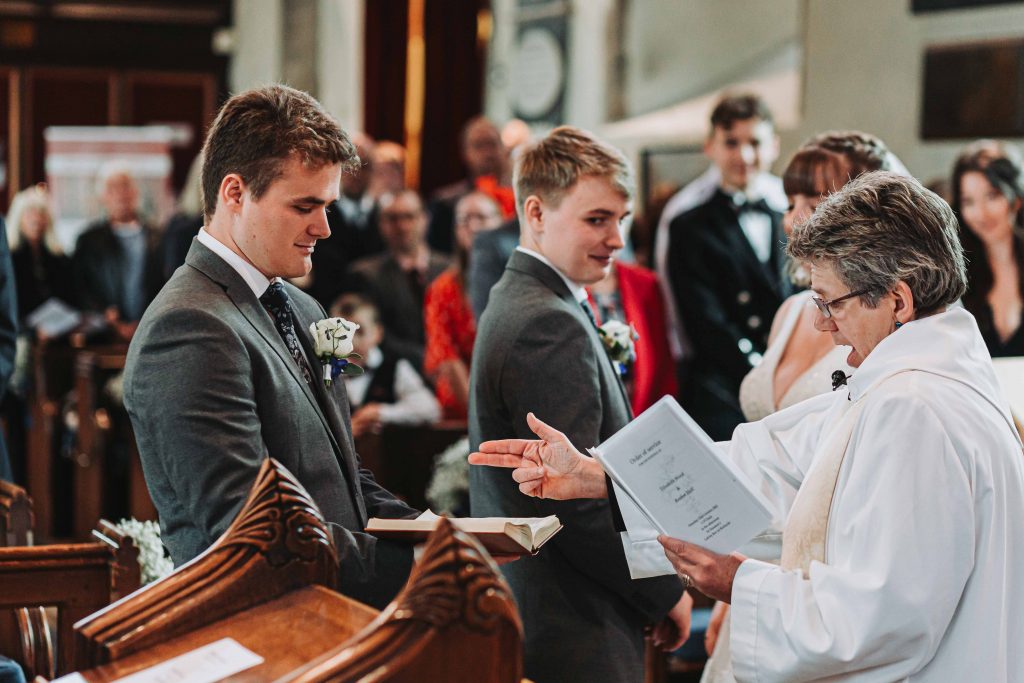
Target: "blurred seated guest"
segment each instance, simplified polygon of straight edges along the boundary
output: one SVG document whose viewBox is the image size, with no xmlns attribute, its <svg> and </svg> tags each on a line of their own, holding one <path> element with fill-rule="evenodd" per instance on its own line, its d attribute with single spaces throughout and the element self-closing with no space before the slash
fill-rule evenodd
<svg viewBox="0 0 1024 683">
<path fill-rule="evenodd" d="M 373 169 L 374 140 L 363 133 L 356 133 L 353 137 L 360 163 L 342 176 L 341 191 L 338 199 L 329 206 L 327 215 L 331 236 L 318 242 L 312 256 L 311 282 L 306 290 L 327 308 L 343 290 L 348 266 L 354 261 L 366 256 L 379 253 L 384 250 L 384 244 L 379 232 L 377 203 L 375 197 L 368 189 Z"/>
<path fill-rule="evenodd" d="M 975 317 L 990 353 L 994 357 L 1024 355 L 1024 326 L 1021 318 L 1024 299 L 1024 179 L 1020 157 L 1015 149 L 993 141 L 981 141 L 967 147 L 958 158 L 954 167 L 952 183 L 953 197 L 952 205 L 960 220 L 960 235 L 968 260 L 968 288 L 962 303 Z"/>
<path fill-rule="evenodd" d="M 635 361 L 620 366 L 633 413 L 638 415 L 666 395 L 675 395 L 677 388 L 674 364 L 670 349 L 665 305 L 656 273 L 639 266 L 616 260 L 607 277 L 588 288 L 589 302 L 595 314 L 595 320 L 600 328 L 610 321 L 617 321 L 633 327 L 635 331 Z"/>
<path fill-rule="evenodd" d="M 377 309 L 371 301 L 358 295 L 348 294 L 340 297 L 331 310 L 331 316 L 344 318 L 360 326 L 353 338 L 353 351 L 363 358 L 355 362 L 365 370 L 362 375 L 345 377 L 346 387 L 352 411 L 351 422 L 353 438 L 357 438 L 369 432 L 378 432 L 383 425 L 416 425 L 437 422 L 442 411 L 436 399 L 419 374 L 408 361 L 389 352 L 381 343 L 386 334 Z"/>
<path fill-rule="evenodd" d="M 387 250 L 383 253 L 365 257 L 353 263 L 349 271 L 349 289 L 367 295 L 376 305 L 388 334 L 385 345 L 400 357 L 410 360 L 418 370 L 422 370 L 425 341 L 423 309 L 426 289 L 448 266 L 450 262 L 447 256 L 431 251 L 426 242 L 427 216 L 418 194 L 411 190 L 404 190 L 396 195 L 384 195 L 380 201 L 380 228 Z"/>
<path fill-rule="evenodd" d="M 72 297 L 70 260 L 64 253 L 56 236 L 48 194 L 44 188 L 36 186 L 25 189 L 14 196 L 7 218 L 7 238 L 10 246 L 19 315 L 22 320 L 50 298 L 58 298 L 69 303 Z"/>
<path fill-rule="evenodd" d="M 479 320 L 487 304 L 491 289 L 502 276 L 509 258 L 519 244 L 520 229 L 518 220 L 513 217 L 494 230 L 479 233 L 473 242 L 470 254 L 467 275 L 468 294 L 475 318 Z"/>
<path fill-rule="evenodd" d="M 395 142 L 387 140 L 382 140 L 375 144 L 370 154 L 371 174 L 368 191 L 375 199 L 385 194 L 396 194 L 406 188 L 405 179 L 405 150 L 403 146 Z"/>
<path fill-rule="evenodd" d="M 139 188 L 129 168 L 113 161 L 101 168 L 97 184 L 106 217 L 87 226 L 78 238 L 72 261 L 75 289 L 81 310 L 105 313 L 120 338 L 130 339 L 146 307 L 160 288 L 162 271 L 157 248 L 157 233 L 143 222 L 139 212 L 140 204 Z"/>
<path fill-rule="evenodd" d="M 186 255 L 204 222 L 202 201 L 201 172 L 203 158 L 201 151 L 193 161 L 184 185 L 178 199 L 177 211 L 169 220 L 165 227 L 159 248 L 163 282 L 169 280 L 174 271 L 185 263 Z"/>
<path fill-rule="evenodd" d="M 794 229 L 788 248 L 789 256 L 810 264 L 816 327 L 850 350 L 847 361 L 855 370 L 846 386 L 737 429 L 721 450 L 741 469 L 769 503 L 772 535 L 781 533 L 780 567 L 737 554 L 721 555 L 684 541 L 659 536 L 664 552 L 686 584 L 732 605 L 730 648 L 737 680 L 806 681 L 1016 681 L 1024 667 L 1024 651 L 1015 646 L 1024 636 L 1023 548 L 1018 522 L 1024 515 L 1024 462 L 1022 445 L 974 317 L 954 304 L 966 289 L 966 266 L 955 217 L 948 204 L 907 176 L 878 171 L 864 174 L 823 200 L 811 218 Z M 513 477 L 522 493 L 558 500 L 608 496 L 606 477 L 597 461 L 578 453 L 566 436 L 531 416 L 530 424 L 543 441 L 508 440 L 485 443 L 469 462 L 517 468 Z"/>
<path fill-rule="evenodd" d="M 460 151 L 467 173 L 467 177 L 437 190 L 431 198 L 430 210 L 431 218 L 429 233 L 429 243 L 433 248 L 446 253 L 452 252 L 454 244 L 454 206 L 461 197 L 476 189 L 483 191 L 494 199 L 502 209 L 504 218 L 513 218 L 515 211 L 514 197 L 510 184 L 510 167 L 508 154 L 497 127 L 486 117 L 478 116 L 469 120 L 462 129 L 460 141 Z"/>
<path fill-rule="evenodd" d="M 447 419 L 467 419 L 469 387 L 469 368 L 476 332 L 476 324 L 467 294 L 465 278 L 470 252 L 475 236 L 501 226 L 500 210 L 491 198 L 479 192 L 473 192 L 460 199 L 456 206 L 456 250 L 453 264 L 427 288 L 425 303 L 425 321 L 426 343 L 424 370 L 434 381 L 438 400 Z"/>
</svg>

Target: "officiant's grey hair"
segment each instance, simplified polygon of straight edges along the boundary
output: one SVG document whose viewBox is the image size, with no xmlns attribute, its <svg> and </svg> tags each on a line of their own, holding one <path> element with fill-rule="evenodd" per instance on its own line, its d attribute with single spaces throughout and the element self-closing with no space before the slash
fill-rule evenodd
<svg viewBox="0 0 1024 683">
<path fill-rule="evenodd" d="M 913 294 L 915 308 L 923 315 L 935 312 L 959 300 L 966 290 L 966 267 L 955 215 L 946 202 L 912 178 L 885 171 L 864 173 L 822 201 L 810 219 L 794 228 L 788 246 L 789 257 L 805 261 L 827 263 L 850 291 L 868 291 L 860 299 L 873 309 L 886 293 L 893 290 L 899 281 L 905 282 Z"/>
</svg>

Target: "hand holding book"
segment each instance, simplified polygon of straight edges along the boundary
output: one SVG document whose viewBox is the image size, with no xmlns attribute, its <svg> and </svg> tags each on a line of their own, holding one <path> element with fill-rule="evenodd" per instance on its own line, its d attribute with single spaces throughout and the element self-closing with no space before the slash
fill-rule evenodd
<svg viewBox="0 0 1024 683">
<path fill-rule="evenodd" d="M 540 440 L 510 439 L 482 442 L 480 450 L 469 455 L 470 464 L 510 468 L 514 469 L 512 475 L 523 494 L 546 499 L 567 500 L 583 498 L 605 498 L 608 494 L 604 472 L 599 463 L 578 451 L 564 434 L 543 422 L 531 412 L 527 416 L 527 423 Z"/>
</svg>

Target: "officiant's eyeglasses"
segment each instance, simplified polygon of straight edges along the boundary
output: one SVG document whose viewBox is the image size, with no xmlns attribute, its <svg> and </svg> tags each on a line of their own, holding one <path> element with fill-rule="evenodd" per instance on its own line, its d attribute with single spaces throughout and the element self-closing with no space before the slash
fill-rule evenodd
<svg viewBox="0 0 1024 683">
<path fill-rule="evenodd" d="M 824 300 L 819 297 L 813 296 L 811 298 L 814 303 L 825 318 L 832 318 L 832 313 L 829 307 L 855 297 L 863 295 L 871 291 L 870 289 L 863 289 L 829 300 Z"/>
</svg>

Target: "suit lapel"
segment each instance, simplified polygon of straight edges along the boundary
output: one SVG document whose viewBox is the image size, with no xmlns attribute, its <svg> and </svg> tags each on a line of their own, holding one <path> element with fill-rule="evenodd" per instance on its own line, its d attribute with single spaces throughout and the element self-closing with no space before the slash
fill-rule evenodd
<svg viewBox="0 0 1024 683">
<path fill-rule="evenodd" d="M 567 304 L 575 317 L 583 324 L 598 356 L 604 360 L 600 365 L 607 381 L 618 386 L 618 390 L 627 414 L 632 415 L 628 396 L 620 377 L 607 353 L 598 333 L 592 322 L 587 316 L 579 302 L 574 297 L 565 282 L 555 270 L 531 255 L 516 250 L 512 254 L 507 265 L 508 269 L 530 275 L 540 280 L 557 296 Z"/>
<path fill-rule="evenodd" d="M 777 294 L 780 294 L 780 282 L 777 263 L 775 256 L 778 250 L 776 234 L 781 229 L 781 220 L 774 212 L 771 217 L 772 223 L 773 256 L 767 263 L 761 262 L 740 224 L 737 213 L 727 197 L 720 190 L 716 197 L 716 219 L 718 223 L 718 231 L 731 246 L 733 253 L 747 262 L 746 271 L 755 275 L 767 287 Z"/>
<path fill-rule="evenodd" d="M 227 295 L 242 315 L 275 353 L 294 381 L 299 384 L 311 407 L 327 432 L 339 462 L 344 459 L 342 449 L 312 389 L 303 379 L 299 368 L 287 349 L 270 316 L 259 302 L 252 290 L 231 266 L 196 239 L 191 247 L 185 262 L 200 271 L 223 286 Z M 296 315 L 296 333 L 306 346 L 309 342 Z M 318 363 L 311 362 L 315 383 L 318 378 L 316 370 L 320 367 Z M 311 354 L 307 349 L 307 359 Z"/>
<path fill-rule="evenodd" d="M 313 370 L 314 379 L 313 388 L 323 417 L 329 425 L 328 432 L 331 436 L 339 462 L 345 471 L 352 496 L 356 502 L 361 519 L 365 524 L 367 520 L 364 501 L 358 484 L 359 478 L 357 457 L 338 409 L 337 401 L 342 400 L 331 395 L 335 391 L 346 392 L 346 387 L 337 385 L 345 383 L 343 379 L 336 380 L 329 391 L 323 381 L 323 367 L 315 353 L 315 348 L 308 332 L 308 324 L 316 321 L 300 320 L 301 314 L 296 310 L 297 328 L 296 333 Z M 339 435 L 338 439 L 333 438 L 335 434 Z"/>
</svg>

